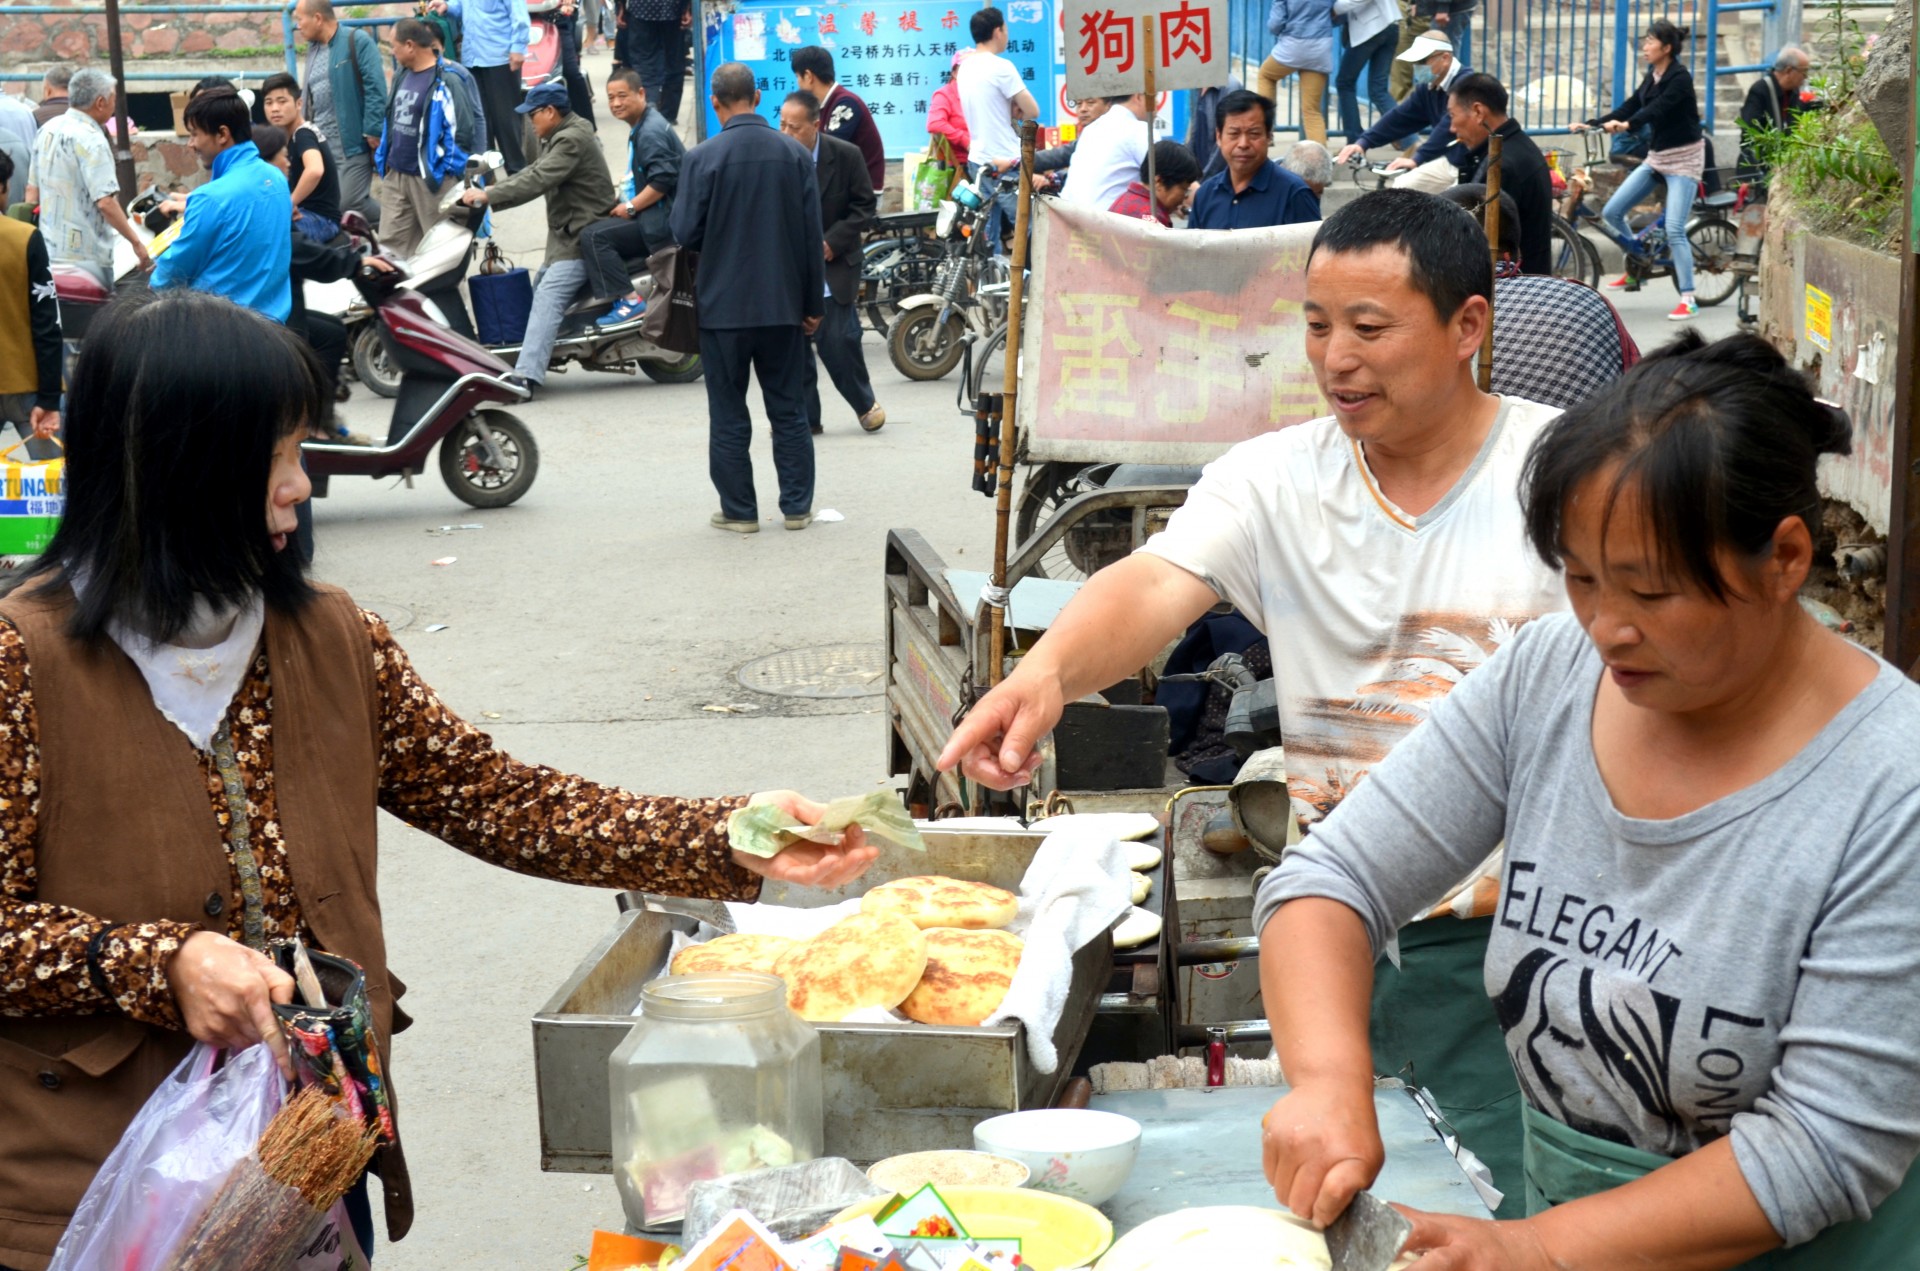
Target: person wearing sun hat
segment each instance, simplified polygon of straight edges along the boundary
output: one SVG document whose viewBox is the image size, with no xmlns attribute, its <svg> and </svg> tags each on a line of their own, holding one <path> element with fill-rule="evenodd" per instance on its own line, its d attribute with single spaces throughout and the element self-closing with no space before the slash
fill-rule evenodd
<svg viewBox="0 0 1920 1271">
<path fill-rule="evenodd" d="M 1394 186 L 1436 192 L 1458 182 L 1458 173 L 1447 154 L 1454 140 L 1448 108 L 1449 88 L 1462 69 L 1448 35 L 1430 29 L 1419 34 L 1397 59 L 1425 70 L 1431 77 L 1417 83 L 1401 102 L 1335 155 L 1335 163 L 1343 163 L 1370 150 L 1422 132 L 1428 134 L 1410 158 L 1404 155 L 1392 161 L 1388 168 L 1406 174 L 1395 179 Z"/>
</svg>

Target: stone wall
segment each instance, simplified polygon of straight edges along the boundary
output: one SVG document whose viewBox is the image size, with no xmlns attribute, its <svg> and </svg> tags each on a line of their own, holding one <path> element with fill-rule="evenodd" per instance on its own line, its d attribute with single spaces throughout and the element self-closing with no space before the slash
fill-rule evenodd
<svg viewBox="0 0 1920 1271">
<path fill-rule="evenodd" d="M 280 13 L 225 13 L 166 15 L 127 13 L 122 16 L 124 54 L 128 61 L 203 56 L 216 52 L 269 47 L 279 50 L 285 37 Z M 75 13 L 70 15 L 20 15 L 7 18 L 0 36 L 0 60 L 13 69 L 34 69 L 48 62 L 103 63 L 108 59 L 104 16 Z M 55 5 L 73 0 L 44 0 Z"/>
</svg>

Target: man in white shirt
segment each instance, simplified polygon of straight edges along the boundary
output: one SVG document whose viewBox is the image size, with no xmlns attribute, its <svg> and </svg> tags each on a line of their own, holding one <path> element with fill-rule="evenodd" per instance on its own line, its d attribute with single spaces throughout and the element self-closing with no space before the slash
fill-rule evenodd
<svg viewBox="0 0 1920 1271">
<path fill-rule="evenodd" d="M 960 62 L 955 72 L 955 81 L 970 138 L 969 158 L 972 169 L 992 162 L 997 167 L 1020 156 L 1020 144 L 1013 121 L 1038 119 L 1038 104 L 1013 63 L 1003 55 L 1009 40 L 1005 17 L 997 7 L 985 7 L 970 15 L 969 30 L 976 43 L 975 52 Z M 1003 192 L 996 201 L 997 214 L 989 220 L 989 231 L 997 247 L 1002 238 L 1000 220 L 1013 221 L 1012 195 Z"/>
<path fill-rule="evenodd" d="M 1106 209 L 1137 179 L 1151 143 L 1148 106 L 1143 93 L 1109 98 L 1110 108 L 1081 131 L 1061 196 L 1068 203 Z"/>
<path fill-rule="evenodd" d="M 1484 236 L 1471 216 L 1432 195 L 1389 189 L 1356 200 L 1322 224 L 1306 275 L 1306 350 L 1333 415 L 1242 442 L 1208 467 L 1164 532 L 1087 582 L 1013 673 L 962 720 L 939 761 L 995 789 L 1023 785 L 1038 762 L 1033 745 L 1059 721 L 1064 705 L 1135 673 L 1223 598 L 1269 635 L 1293 807 L 1304 828 L 1321 819 L 1462 678 L 1533 617 L 1567 607 L 1556 573 L 1528 551 L 1516 488 L 1530 443 L 1556 411 L 1527 401 L 1481 394 L 1473 374 L 1494 284 Z M 1519 1193 L 1519 1096 L 1488 998 L 1475 989 L 1497 888 L 1497 862 L 1467 878 L 1435 912 L 1402 932 L 1403 968 L 1382 967 L 1375 982 L 1375 1070 L 1430 1085 L 1466 1144 L 1487 1161 L 1509 1196 Z M 1430 1002 L 1444 1007 L 1443 1020 L 1409 1024 Z"/>
</svg>

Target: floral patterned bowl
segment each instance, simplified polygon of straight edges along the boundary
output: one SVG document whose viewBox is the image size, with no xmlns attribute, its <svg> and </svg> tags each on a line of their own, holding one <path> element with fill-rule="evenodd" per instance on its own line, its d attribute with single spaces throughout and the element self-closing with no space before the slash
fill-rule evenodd
<svg viewBox="0 0 1920 1271">
<path fill-rule="evenodd" d="M 1032 1171 L 1028 1187 L 1064 1195 L 1092 1205 L 1102 1204 L 1118 1192 L 1130 1174 L 1138 1155 L 1141 1127 L 1135 1120 L 1118 1114 L 1088 1109 L 1040 1109 L 1002 1115 L 979 1123 L 974 1130 L 975 1148 L 1024 1163 Z"/>
</svg>

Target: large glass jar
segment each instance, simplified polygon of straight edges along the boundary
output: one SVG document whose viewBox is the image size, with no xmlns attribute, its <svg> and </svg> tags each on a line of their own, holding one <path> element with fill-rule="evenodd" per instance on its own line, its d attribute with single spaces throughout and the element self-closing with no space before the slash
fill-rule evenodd
<svg viewBox="0 0 1920 1271">
<path fill-rule="evenodd" d="M 789 1009 L 782 980 L 749 971 L 663 977 L 644 986 L 640 1019 L 610 1058 L 613 1170 L 628 1220 L 636 1229 L 669 1225 L 684 1217 L 689 1189 L 697 1181 L 815 1159 L 823 1150 L 823 1102 L 820 1040 L 814 1029 Z"/>
</svg>

